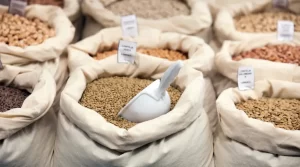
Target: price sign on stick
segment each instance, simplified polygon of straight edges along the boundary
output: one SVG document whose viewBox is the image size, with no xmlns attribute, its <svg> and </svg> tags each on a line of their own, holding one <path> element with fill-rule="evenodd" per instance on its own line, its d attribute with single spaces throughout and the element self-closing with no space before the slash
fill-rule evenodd
<svg viewBox="0 0 300 167">
<path fill-rule="evenodd" d="M 288 0 L 273 0 L 273 7 L 282 8 L 287 8 L 288 6 Z"/>
<path fill-rule="evenodd" d="M 238 86 L 239 90 L 247 90 L 254 89 L 254 69 L 251 67 L 239 67 L 238 72 Z"/>
<path fill-rule="evenodd" d="M 27 5 L 27 0 L 11 0 L 10 2 L 9 9 L 9 13 L 13 14 L 17 14 L 23 16 L 24 16 L 25 12 L 25 9 Z"/>
<path fill-rule="evenodd" d="M 121 24 L 122 28 L 123 36 L 135 37 L 138 36 L 138 31 L 137 20 L 135 15 L 129 15 L 127 16 L 122 16 L 121 19 Z"/>
<path fill-rule="evenodd" d="M 117 55 L 118 63 L 122 63 L 133 64 L 135 61 L 136 55 L 136 51 L 137 43 L 135 42 L 133 42 L 121 40 L 120 39 L 118 47 L 118 51 Z"/>
<path fill-rule="evenodd" d="M 277 36 L 278 40 L 283 41 L 288 41 L 293 40 L 294 32 L 294 23 L 291 21 L 278 21 L 277 28 Z"/>
</svg>

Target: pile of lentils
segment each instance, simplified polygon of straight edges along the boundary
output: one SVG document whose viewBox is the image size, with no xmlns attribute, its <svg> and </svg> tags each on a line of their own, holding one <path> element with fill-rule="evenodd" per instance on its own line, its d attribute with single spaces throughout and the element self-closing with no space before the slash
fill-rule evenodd
<svg viewBox="0 0 300 167">
<path fill-rule="evenodd" d="M 34 4 L 47 5 L 59 6 L 59 7 L 63 8 L 64 4 L 64 0 L 27 0 L 27 3 L 30 5 Z"/>
<path fill-rule="evenodd" d="M 94 81 L 88 84 L 79 102 L 83 106 L 93 110 L 97 112 L 102 116 L 109 122 L 121 128 L 128 129 L 132 127 L 136 124 L 118 116 L 119 111 L 135 96 L 141 91 L 153 82 L 152 80 L 135 78 L 121 77 L 115 77 L 101 78 Z M 181 91 L 171 86 L 167 90 L 170 96 L 171 100 L 171 110 L 174 108 L 181 95 Z"/>
<path fill-rule="evenodd" d="M 147 49 L 139 48 L 141 49 L 137 49 L 137 52 L 152 56 L 167 59 L 172 61 L 181 60 L 186 60 L 187 58 L 188 57 L 184 54 L 178 51 L 171 50 L 165 49 Z M 113 51 L 98 52 L 96 56 L 94 58 L 98 60 L 101 60 L 107 57 L 117 54 L 117 50 L 111 50 Z"/>
<path fill-rule="evenodd" d="M 267 45 L 263 47 L 259 48 L 251 49 L 253 50 L 243 52 L 232 57 L 233 60 L 238 61 L 246 58 L 250 58 L 267 60 L 277 62 L 288 63 L 300 65 L 300 46 L 294 46 L 286 44 L 281 44 L 279 45 Z"/>
<path fill-rule="evenodd" d="M 273 123 L 276 127 L 281 128 L 288 130 L 300 130 L 300 100 L 298 99 L 292 99 L 270 98 L 260 98 L 262 99 L 252 100 L 248 100 L 244 102 L 238 103 L 237 102 L 236 106 L 239 110 L 243 110 L 249 117 L 267 122 L 269 122 Z"/>
<path fill-rule="evenodd" d="M 109 10 L 118 15 L 129 15 L 134 14 L 138 17 L 149 19 L 158 19 L 167 18 L 179 15 L 188 15 L 190 14 L 190 10 L 186 3 L 181 0 L 119 0 L 113 3 L 112 3 L 106 7 Z"/>
<path fill-rule="evenodd" d="M 11 46 L 15 46 L 23 48 L 27 46 L 36 45 L 43 43 L 45 40 L 54 36 L 55 36 L 55 31 L 47 24 L 39 19 L 35 18 L 28 18 L 17 15 L 13 15 L 9 13 L 1 13 L 0 16 L 0 42 L 7 44 Z"/>
<path fill-rule="evenodd" d="M 251 32 L 249 33 L 258 32 L 276 32 L 277 30 L 277 22 L 280 20 L 289 20 L 293 22 L 294 22 L 294 29 L 297 33 L 298 32 L 300 31 L 300 16 L 291 13 L 285 12 L 267 12 L 263 13 L 255 13 L 247 15 L 238 16 L 234 18 L 235 26 L 236 30 L 242 32 Z"/>
<path fill-rule="evenodd" d="M 11 109 L 17 108 L 21 108 L 22 105 L 25 100 L 25 99 L 31 94 L 26 91 L 18 89 L 12 87 L 0 86 L 0 112 L 5 112 Z"/>
</svg>

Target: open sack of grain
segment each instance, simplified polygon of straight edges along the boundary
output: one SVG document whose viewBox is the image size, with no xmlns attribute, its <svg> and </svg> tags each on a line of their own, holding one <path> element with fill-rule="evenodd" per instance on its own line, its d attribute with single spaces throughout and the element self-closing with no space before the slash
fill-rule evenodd
<svg viewBox="0 0 300 167">
<path fill-rule="evenodd" d="M 264 39 L 254 39 L 241 42 L 234 42 L 226 41 L 223 46 L 220 52 L 216 55 L 215 59 L 215 63 L 217 70 L 219 74 L 215 76 L 212 80 L 216 91 L 218 95 L 224 90 L 231 87 L 236 87 L 237 85 L 238 68 L 243 66 L 248 67 L 253 67 L 254 70 L 255 80 L 256 81 L 267 79 L 272 79 L 288 81 L 295 82 L 300 82 L 300 77 L 299 73 L 300 69 L 299 65 L 300 63 L 300 43 L 298 39 L 293 40 L 288 42 L 279 41 L 275 38 L 266 38 Z"/>
<path fill-rule="evenodd" d="M 219 115 L 220 123 L 215 143 L 215 153 L 216 166 L 249 167 L 259 166 L 270 167 L 276 167 L 280 166 L 293 167 L 299 166 L 300 162 L 300 144 L 299 140 L 300 134 L 299 130 L 300 128 L 300 99 L 299 92 L 300 84 L 286 81 L 272 80 L 257 81 L 254 90 L 244 91 L 240 91 L 236 88 L 231 88 L 224 91 L 217 100 L 217 106 Z"/>
<path fill-rule="evenodd" d="M 288 4 L 286 8 L 282 9 L 277 8 L 273 7 L 273 0 L 264 0 L 260 1 L 254 0 L 248 0 L 238 4 L 234 4 L 227 7 L 221 8 L 217 15 L 214 25 L 214 28 L 217 39 L 221 42 L 228 40 L 237 41 L 248 40 L 254 38 L 263 38 L 272 36 L 277 37 L 277 24 L 278 20 L 286 20 L 294 22 L 294 38 L 300 38 L 300 2 L 297 0 L 288 0 Z"/>
<path fill-rule="evenodd" d="M 78 67 L 87 64 L 96 60 L 104 60 L 107 58 L 112 57 L 117 63 L 117 48 L 120 39 L 137 42 L 137 62 L 139 59 L 139 55 L 146 55 L 155 61 L 158 60 L 167 60 L 172 61 L 179 60 L 183 60 L 184 64 L 197 70 L 202 72 L 205 78 L 206 87 L 205 92 L 205 109 L 208 114 L 213 131 L 214 130 L 217 122 L 217 118 L 215 104 L 216 99 L 212 83 L 209 76 L 213 76 L 214 53 L 210 47 L 201 39 L 196 37 L 179 34 L 177 33 L 163 32 L 159 30 L 150 28 L 140 27 L 140 33 L 138 37 L 132 38 L 122 37 L 122 32 L 120 27 L 116 27 L 102 30 L 96 34 L 81 41 L 69 47 L 68 52 L 69 69 L 72 71 Z"/>
<path fill-rule="evenodd" d="M 97 33 L 100 29 L 110 27 L 120 26 L 121 16 L 135 14 L 137 17 L 138 26 L 146 26 L 159 29 L 165 32 L 175 32 L 190 35 L 195 35 L 203 38 L 206 42 L 210 40 L 211 36 L 211 29 L 212 19 L 207 2 L 200 0 L 146 0 L 141 1 L 127 0 L 112 0 L 108 1 L 102 0 L 85 0 L 82 4 L 82 11 L 87 18 L 83 32 L 83 38 Z"/>
<path fill-rule="evenodd" d="M 56 123 L 57 119 L 51 107 L 56 94 L 55 87 L 55 82 L 49 72 L 45 71 L 35 71 L 13 66 L 5 65 L 4 69 L 0 70 L 0 83 L 1 81 L 0 91 L 0 166 L 40 166 L 51 167 L 52 163 L 52 157 L 56 133 Z"/>
<path fill-rule="evenodd" d="M 157 118 L 144 122 L 136 124 L 121 118 L 116 115 L 121 108 L 125 104 L 137 93 L 146 86 L 152 82 L 151 80 L 159 79 L 165 71 L 173 62 L 162 59 L 157 59 L 144 55 L 140 55 L 138 65 L 119 64 L 115 61 L 115 57 L 110 57 L 97 63 L 91 63 L 87 66 L 81 67 L 72 72 L 61 97 L 61 108 L 59 115 L 58 131 L 54 156 L 54 166 L 131 166 L 172 166 L 176 167 L 187 166 L 192 166 L 213 167 L 213 147 L 212 134 L 206 113 L 203 108 L 203 104 L 205 83 L 201 72 L 187 66 L 184 66 L 180 71 L 177 77 L 168 90 L 172 102 L 171 111 Z"/>
</svg>

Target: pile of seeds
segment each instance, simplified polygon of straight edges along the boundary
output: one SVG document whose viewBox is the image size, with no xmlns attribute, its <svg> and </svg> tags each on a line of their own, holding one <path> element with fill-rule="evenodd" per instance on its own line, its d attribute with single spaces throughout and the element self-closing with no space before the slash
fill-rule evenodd
<svg viewBox="0 0 300 167">
<path fill-rule="evenodd" d="M 180 52 L 166 49 L 144 49 L 140 48 L 142 49 L 137 49 L 137 53 L 138 52 L 149 55 L 156 57 L 167 59 L 172 61 L 181 60 L 186 60 L 187 58 L 187 56 Z M 99 51 L 95 57 L 94 57 L 95 59 L 100 60 L 115 54 L 117 54 L 117 50 L 111 50 L 113 51 L 100 52 Z"/>
<path fill-rule="evenodd" d="M 45 40 L 54 36 L 55 36 L 55 31 L 51 28 L 45 23 L 39 19 L 35 18 L 26 18 L 18 15 L 14 15 L 7 13 L 1 13 L 0 16 L 0 43 L 5 43 L 12 46 L 22 47 L 23 48 L 27 46 L 36 45 L 43 43 Z"/>
<path fill-rule="evenodd" d="M 119 0 L 107 6 L 107 9 L 118 15 L 129 15 L 134 14 L 138 17 L 150 19 L 158 19 L 167 18 L 179 15 L 188 15 L 190 14 L 190 10 L 186 3 L 181 0 L 137 0 Z"/>
<path fill-rule="evenodd" d="M 239 16 L 235 18 L 234 17 L 235 27 L 237 31 L 246 32 L 276 32 L 277 30 L 277 22 L 280 20 L 289 20 L 294 22 L 294 30 L 296 31 L 300 31 L 300 16 L 291 13 L 281 12 L 267 12 L 265 13 L 258 13 L 240 16 Z"/>
<path fill-rule="evenodd" d="M 296 64 L 300 65 L 300 46 L 295 46 L 284 44 L 280 44 L 282 45 L 269 45 L 259 48 L 253 49 L 249 51 L 246 51 L 232 57 L 232 59 L 237 61 L 247 58 L 262 59 L 277 62 L 287 63 Z"/>
<path fill-rule="evenodd" d="M 300 130 L 300 100 L 296 99 L 290 99 L 270 98 L 261 98 L 263 99 L 253 100 L 247 100 L 247 101 L 236 104 L 237 108 L 244 111 L 249 117 L 261 120 L 266 122 L 270 122 L 274 124 L 276 127 L 281 128 L 288 130 Z"/>
<path fill-rule="evenodd" d="M 58 6 L 63 8 L 64 4 L 64 0 L 27 0 L 27 1 L 29 5 L 33 4 L 48 5 Z"/>
<path fill-rule="evenodd" d="M 0 86 L 0 112 L 5 112 L 11 109 L 16 108 L 20 108 L 25 100 L 30 94 L 28 92 L 14 88 L 10 87 L 2 86 Z"/>
<path fill-rule="evenodd" d="M 88 84 L 79 103 L 84 106 L 97 112 L 103 116 L 107 121 L 121 128 L 129 129 L 130 128 L 137 124 L 126 120 L 122 118 L 117 115 L 122 108 L 135 96 L 141 91 L 153 82 L 153 81 L 145 79 L 132 78 L 124 77 L 111 77 L 107 78 L 101 78 L 94 81 Z M 174 108 L 182 93 L 176 88 L 171 87 L 167 90 L 171 98 L 171 109 Z"/>
</svg>

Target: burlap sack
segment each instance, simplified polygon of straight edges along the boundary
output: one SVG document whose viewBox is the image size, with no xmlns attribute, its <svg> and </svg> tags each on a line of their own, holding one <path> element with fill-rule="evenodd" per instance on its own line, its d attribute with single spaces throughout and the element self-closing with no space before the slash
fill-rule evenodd
<svg viewBox="0 0 300 167">
<path fill-rule="evenodd" d="M 240 15 L 246 15 L 255 12 L 263 12 L 267 11 L 278 10 L 279 9 L 273 8 L 273 0 L 248 0 L 237 4 L 230 5 L 227 7 L 221 8 L 221 9 L 218 13 L 214 24 L 214 28 L 217 38 L 220 42 L 224 42 L 226 40 L 237 41 L 250 40 L 248 39 L 258 38 L 263 39 L 267 37 L 275 37 L 277 36 L 277 32 L 264 33 L 256 33 L 240 32 L 236 30 L 234 23 L 234 17 Z M 287 10 L 297 14 L 300 14 L 300 1 L 298 0 L 288 0 L 289 4 Z M 294 38 L 300 38 L 300 32 L 295 32 L 294 34 Z"/>
<path fill-rule="evenodd" d="M 52 166 L 52 157 L 56 133 L 56 118 L 52 109 L 51 108 L 56 93 L 55 88 L 55 83 L 52 76 L 46 71 L 41 72 L 39 71 L 34 71 L 18 67 L 6 65 L 4 69 L 0 71 L 0 79 L 1 85 L 8 85 L 28 90 L 31 94 L 24 102 L 21 108 L 12 109 L 6 112 L 0 114 L 0 166 L 13 166 L 18 167 L 43 166 L 48 167 Z"/>
<path fill-rule="evenodd" d="M 169 18 L 157 20 L 140 18 L 137 18 L 138 24 L 140 26 L 146 26 L 159 29 L 165 32 L 175 32 L 190 35 L 194 35 L 198 36 L 202 38 L 207 42 L 211 39 L 211 29 L 212 19 L 208 5 L 205 1 L 197 0 L 186 0 L 186 2 L 191 9 L 191 15 L 185 16 L 176 16 Z M 112 27 L 120 26 L 121 16 L 115 14 L 110 11 L 105 7 L 119 0 L 112 0 L 108 1 L 102 0 L 85 0 L 82 4 L 82 11 L 88 18 L 86 21 L 85 26 L 83 32 L 83 38 L 90 36 L 98 32 L 101 28 Z"/>
<path fill-rule="evenodd" d="M 248 58 L 238 61 L 232 60 L 232 56 L 240 53 L 244 51 L 248 51 L 255 48 L 262 47 L 268 44 L 273 45 L 281 44 L 300 45 L 300 41 L 298 39 L 288 42 L 277 41 L 276 38 L 267 38 L 263 39 L 254 39 L 241 42 L 234 42 L 226 41 L 223 46 L 220 52 L 216 54 L 215 63 L 217 70 L 221 75 L 218 75 L 213 78 L 214 87 L 218 95 L 224 90 L 228 88 L 237 86 L 237 72 L 239 67 L 244 66 L 250 66 L 254 68 L 255 80 L 256 81 L 267 79 L 271 79 L 288 81 L 295 82 L 300 82 L 300 76 L 299 74 L 300 70 L 299 66 L 295 64 L 291 64 L 276 62 L 269 61 L 260 59 L 252 59 Z"/>
<path fill-rule="evenodd" d="M 85 39 L 75 44 L 70 46 L 68 50 L 68 54 L 69 67 L 71 71 L 82 65 L 86 65 L 90 62 L 96 61 L 89 55 L 95 55 L 99 51 L 103 51 L 117 48 L 118 43 L 120 39 L 123 39 L 137 42 L 138 48 L 159 48 L 166 49 L 177 50 L 188 53 L 189 59 L 184 61 L 186 65 L 195 69 L 201 71 L 206 79 L 206 88 L 205 103 L 204 107 L 209 117 L 210 122 L 212 126 L 213 132 L 217 121 L 217 115 L 215 105 L 215 101 L 216 99 L 214 91 L 213 86 L 209 77 L 213 75 L 214 53 L 210 47 L 201 39 L 196 37 L 179 34 L 175 33 L 165 32 L 165 33 L 159 30 L 150 28 L 140 27 L 140 35 L 134 39 L 130 38 L 122 38 L 122 32 L 120 26 L 115 28 L 105 29 L 92 36 Z M 153 57 L 150 57 L 155 60 L 162 58 Z"/>
<path fill-rule="evenodd" d="M 300 154 L 300 143 L 298 139 L 300 136 L 300 131 L 294 131 L 277 128 L 271 123 L 261 121 L 257 119 L 249 118 L 242 110 L 238 110 L 235 106 L 236 103 L 250 99 L 258 99 L 262 97 L 283 98 L 293 98 L 300 99 L 299 91 L 300 84 L 286 81 L 272 80 L 257 81 L 254 90 L 244 91 L 240 91 L 236 88 L 227 89 L 221 94 L 217 100 L 217 106 L 221 130 L 218 132 L 215 151 L 215 155 L 219 165 L 222 166 L 285 166 L 299 166 L 300 162 L 299 158 Z M 249 163 L 252 159 L 255 162 Z M 275 153 L 278 156 L 274 156 Z"/>
<path fill-rule="evenodd" d="M 24 48 L 16 47 L 7 45 L 3 43 L 0 43 L 0 54 L 1 60 L 3 64 L 16 65 L 22 65 L 34 62 L 46 62 L 46 61 L 58 58 L 63 52 L 64 50 L 72 40 L 74 35 L 75 30 L 72 24 L 61 9 L 59 7 L 51 6 L 31 5 L 26 8 L 26 17 L 35 17 L 40 19 L 46 22 L 55 29 L 56 33 L 55 37 L 50 38 L 45 41 L 41 44 L 33 46 L 29 46 Z M 7 12 L 8 7 L 0 6 L 0 12 Z"/>
<path fill-rule="evenodd" d="M 187 66 L 183 67 L 173 84 L 177 86 L 184 91 L 180 99 L 173 110 L 164 115 L 152 120 L 138 124 L 128 130 L 119 128 L 109 123 L 100 115 L 94 111 L 81 106 L 78 102 L 86 86 L 86 84 L 100 77 L 106 77 L 120 75 L 132 77 L 140 77 L 156 79 L 160 78 L 164 71 L 173 63 L 166 60 L 160 59 L 152 59 L 150 56 L 140 55 L 138 65 L 119 64 L 115 61 L 116 56 L 110 57 L 102 61 L 78 68 L 72 72 L 61 97 L 61 109 L 59 113 L 59 120 L 57 137 L 54 156 L 54 166 L 101 166 L 105 167 L 110 166 L 158 166 L 167 166 L 180 167 L 185 166 L 214 167 L 212 156 L 213 152 L 212 133 L 210 129 L 208 119 L 203 107 L 204 79 L 202 73 Z"/>
</svg>

